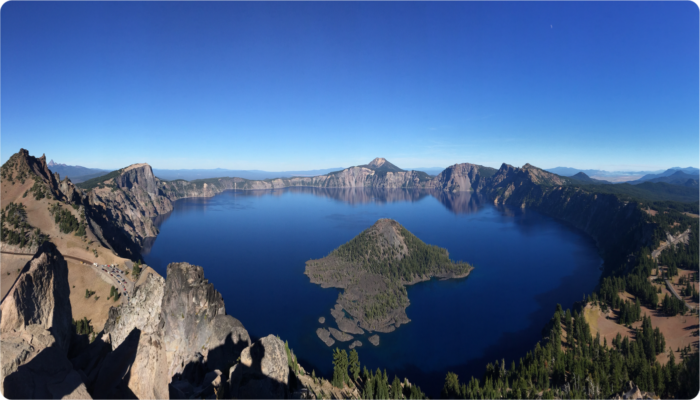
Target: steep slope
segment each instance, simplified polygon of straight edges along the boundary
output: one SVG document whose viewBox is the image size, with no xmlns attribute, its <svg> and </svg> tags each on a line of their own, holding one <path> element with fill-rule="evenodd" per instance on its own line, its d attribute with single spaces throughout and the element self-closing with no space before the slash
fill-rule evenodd
<svg viewBox="0 0 700 400">
<path fill-rule="evenodd" d="M 650 243 L 653 227 L 646 222 L 645 215 L 638 203 L 622 200 L 615 195 L 600 193 L 598 189 L 612 187 L 617 185 L 595 185 L 591 187 L 574 185 L 570 178 L 563 178 L 527 164 L 521 169 L 504 164 L 481 191 L 493 199 L 494 203 L 521 208 L 530 208 L 568 223 L 590 235 L 597 243 L 600 250 L 613 259 L 624 262 L 625 257 L 646 243 Z"/>
<path fill-rule="evenodd" d="M 333 287 L 345 290 L 338 297 L 336 308 L 333 314 L 341 330 L 350 333 L 361 333 L 357 326 L 369 331 L 390 332 L 401 325 L 410 321 L 405 312 L 409 304 L 405 286 L 435 277 L 448 278 L 458 278 L 467 276 L 472 268 L 469 264 L 451 262 L 447 250 L 425 244 L 394 220 L 380 219 L 372 226 L 322 259 L 306 261 L 305 273 L 313 283 L 319 284 L 325 288 Z M 353 318 L 350 322 L 342 313 L 343 308 Z"/>
</svg>

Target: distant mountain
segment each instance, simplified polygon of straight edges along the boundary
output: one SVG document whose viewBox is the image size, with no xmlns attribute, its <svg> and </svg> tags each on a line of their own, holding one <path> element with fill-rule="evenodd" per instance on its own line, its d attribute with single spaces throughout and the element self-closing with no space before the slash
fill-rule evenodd
<svg viewBox="0 0 700 400">
<path fill-rule="evenodd" d="M 692 167 L 682 168 L 678 167 L 674 167 L 660 173 L 651 173 L 643 176 L 637 180 L 628 183 L 637 184 L 645 182 L 664 182 L 673 184 L 677 184 L 685 186 L 688 180 L 698 180 L 700 177 L 700 169 Z"/>
<path fill-rule="evenodd" d="M 406 172 L 406 171 L 396 166 L 388 161 L 384 158 L 376 158 L 368 164 L 364 165 L 357 166 L 367 168 L 373 170 L 378 173 L 395 172 Z"/>
<path fill-rule="evenodd" d="M 314 176 L 323 175 L 344 169 L 343 168 L 333 168 L 314 170 L 288 171 L 273 172 L 258 170 L 234 170 L 217 168 L 213 169 L 153 169 L 154 174 L 160 179 L 169 180 L 184 179 L 189 180 L 229 177 L 237 177 L 252 180 L 259 180 L 279 178 L 287 178 L 295 176 Z"/>
<path fill-rule="evenodd" d="M 663 170 L 653 171 L 607 171 L 603 170 L 589 169 L 583 170 L 574 168 L 566 167 L 558 167 L 554 168 L 546 169 L 544 170 L 562 176 L 569 177 L 574 175 L 580 172 L 584 173 L 590 177 L 593 176 L 613 177 L 624 176 L 628 176 L 652 174 L 657 174 L 663 172 Z"/>
<path fill-rule="evenodd" d="M 576 174 L 571 176 L 570 177 L 570 178 L 578 181 L 587 183 L 604 184 L 610 184 L 612 183 L 604 180 L 594 179 L 593 179 L 583 172 L 580 172 Z"/>
<path fill-rule="evenodd" d="M 544 170 L 561 176 L 567 177 L 571 177 L 579 173 L 584 173 L 589 176 L 592 175 L 597 175 L 600 173 L 606 171 L 596 170 L 583 170 L 567 167 L 555 167 L 557 168 L 546 169 Z"/>
<path fill-rule="evenodd" d="M 88 168 L 80 166 L 73 166 L 64 164 L 56 163 L 51 159 L 47 165 L 52 173 L 58 173 L 62 178 L 67 177 L 75 183 L 79 183 L 94 177 L 100 176 L 100 174 L 105 174 L 110 171 L 107 170 L 92 168 Z"/>
<path fill-rule="evenodd" d="M 435 176 L 439 174 L 445 170 L 447 168 L 439 167 L 418 167 L 414 168 L 410 168 L 407 170 L 412 170 L 424 172 L 428 174 L 428 175 Z"/>
</svg>

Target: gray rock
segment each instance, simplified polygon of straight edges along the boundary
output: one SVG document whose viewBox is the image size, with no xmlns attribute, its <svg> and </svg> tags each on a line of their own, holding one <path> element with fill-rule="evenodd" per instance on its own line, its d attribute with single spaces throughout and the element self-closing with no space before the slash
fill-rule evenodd
<svg viewBox="0 0 700 400">
<path fill-rule="evenodd" d="M 317 336 L 329 347 L 331 347 L 335 342 L 336 341 L 329 337 L 331 336 L 330 332 L 326 329 L 322 328 L 318 328 L 316 331 Z"/>
<path fill-rule="evenodd" d="M 224 371 L 231 361 L 239 358 L 242 350 L 250 345 L 250 337 L 241 323 L 236 319 L 226 314 L 224 302 L 221 295 L 204 277 L 203 268 L 185 263 L 171 263 L 167 268 L 167 275 L 162 306 L 164 339 L 164 345 L 168 362 L 168 376 L 177 379 L 186 379 L 198 387 L 205 373 L 217 369 Z M 195 354 L 202 354 L 201 363 L 192 359 Z"/>
<path fill-rule="evenodd" d="M 46 242 L 39 247 L 35 256 L 25 266 L 0 306 L 2 318 L 0 322 L 0 349 L 2 353 L 0 374 L 0 385 L 3 395 L 8 398 L 91 398 L 81 376 L 68 360 L 67 356 L 73 330 L 72 323 L 72 311 L 69 299 L 67 264 L 53 243 Z"/>
<path fill-rule="evenodd" d="M 110 310 L 110 315 L 104 329 L 112 350 L 95 373 L 95 368 L 84 371 L 92 383 L 96 397 L 111 397 L 168 398 L 212 397 L 217 386 L 213 384 L 215 371 L 225 370 L 251 342 L 248 334 L 239 321 L 225 313 L 225 307 L 221 295 L 204 277 L 202 268 L 185 263 L 173 263 L 168 266 L 168 274 L 165 280 L 151 272 L 142 278 L 129 302 Z"/>
<path fill-rule="evenodd" d="M 321 316 L 323 317 L 320 317 L 318 321 L 320 322 L 318 323 L 324 324 L 325 322 L 325 317 Z"/>
<path fill-rule="evenodd" d="M 285 398 L 288 390 L 288 383 L 289 371 L 287 355 L 283 342 L 275 336 L 270 335 L 257 341 L 242 351 L 239 363 L 232 368 L 229 376 L 230 394 L 233 398 Z"/>
<path fill-rule="evenodd" d="M 375 346 L 378 346 L 380 341 L 380 340 L 379 336 L 375 334 L 375 335 L 369 337 L 368 340 L 371 343 Z"/>
<path fill-rule="evenodd" d="M 98 374 L 99 378 L 94 385 L 97 390 L 96 394 L 106 388 L 115 388 L 121 385 L 126 386 L 121 392 L 128 393 L 126 388 L 139 398 L 168 398 L 168 384 L 172 375 L 168 375 L 161 308 L 165 285 L 163 278 L 154 274 L 149 274 L 141 285 L 137 286 L 128 302 L 111 310 L 103 331 L 108 334 L 113 352 L 107 356 L 108 360 L 102 367 L 107 370 Z M 132 360 L 128 368 L 130 374 L 122 374 L 120 368 L 111 373 L 112 364 L 120 364 L 119 357 L 126 357 Z M 136 343 L 125 343 L 128 337 L 137 335 Z"/>
<path fill-rule="evenodd" d="M 350 341 L 354 337 L 348 334 L 331 327 L 329 330 L 332 336 L 339 341 L 344 342 Z"/>
<path fill-rule="evenodd" d="M 360 340 L 355 340 L 351 345 L 350 343 L 349 349 L 353 349 L 353 348 L 362 346 L 362 342 L 358 341 Z"/>
<path fill-rule="evenodd" d="M 331 309 L 331 314 L 334 318 L 336 322 L 339 329 L 344 332 L 352 334 L 364 334 L 364 330 L 357 325 L 357 322 L 345 317 L 345 314 L 341 305 L 336 303 L 333 309 Z"/>
<path fill-rule="evenodd" d="M 50 332 L 63 354 L 67 354 L 73 329 L 72 324 L 72 310 L 69 298 L 70 292 L 67 265 L 63 257 L 53 243 L 45 242 L 38 250 L 34 257 L 25 265 L 17 279 L 0 305 L 0 310 L 2 317 L 0 321 L 0 333 L 3 337 L 7 334 L 21 332 L 31 325 L 37 325 Z"/>
</svg>

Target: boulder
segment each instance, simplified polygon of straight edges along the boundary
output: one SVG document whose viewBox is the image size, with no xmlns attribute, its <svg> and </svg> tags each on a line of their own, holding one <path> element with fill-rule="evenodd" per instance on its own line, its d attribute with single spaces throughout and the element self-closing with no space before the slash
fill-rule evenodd
<svg viewBox="0 0 700 400">
<path fill-rule="evenodd" d="M 368 340 L 371 343 L 375 346 L 378 346 L 380 342 L 380 340 L 379 336 L 375 334 L 375 335 L 369 337 Z"/>
<path fill-rule="evenodd" d="M 323 317 L 321 317 L 318 319 L 319 323 L 324 324 L 325 322 L 325 317 L 321 316 Z"/>
<path fill-rule="evenodd" d="M 288 361 L 284 343 L 276 336 L 268 335 L 243 350 L 240 357 L 240 362 L 231 369 L 229 377 L 230 395 L 234 398 L 285 398 L 287 394 L 289 372 Z"/>
</svg>

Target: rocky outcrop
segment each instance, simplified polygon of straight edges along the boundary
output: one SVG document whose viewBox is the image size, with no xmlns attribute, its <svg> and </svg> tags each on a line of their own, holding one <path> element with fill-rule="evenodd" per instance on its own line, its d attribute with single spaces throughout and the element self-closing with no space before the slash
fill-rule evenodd
<svg viewBox="0 0 700 400">
<path fill-rule="evenodd" d="M 82 378 L 67 359 L 67 355 L 73 334 L 71 306 L 69 300 L 69 292 L 67 264 L 54 245 L 45 241 L 31 261 L 27 263 L 0 306 L 1 317 L 0 324 L 0 349 L 2 353 L 0 383 L 3 395 L 8 398 L 90 398 Z"/>
<path fill-rule="evenodd" d="M 378 346 L 380 342 L 380 339 L 378 335 L 373 335 L 369 337 L 368 336 L 368 341 L 375 346 Z"/>
<path fill-rule="evenodd" d="M 167 362 L 168 376 L 176 380 L 187 380 L 198 384 L 207 372 L 217 369 L 224 371 L 231 361 L 237 359 L 243 349 L 250 345 L 250 337 L 241 323 L 230 315 L 226 315 L 224 302 L 221 295 L 204 277 L 203 268 L 185 263 L 171 263 L 167 268 L 167 275 L 162 305 L 164 339 Z"/>
<path fill-rule="evenodd" d="M 144 282 L 136 288 L 128 303 L 116 308 L 111 308 L 109 317 L 105 325 L 104 332 L 109 336 L 112 352 L 104 366 L 119 364 L 115 359 L 132 358 L 127 375 L 101 372 L 95 386 L 97 392 L 101 392 L 106 388 L 113 388 L 122 385 L 139 398 L 165 398 L 169 396 L 168 387 L 169 379 L 164 341 L 163 322 L 161 310 L 165 284 L 163 278 L 149 273 Z M 124 357 L 121 353 L 129 353 Z M 132 337 L 138 336 L 137 340 Z"/>
<path fill-rule="evenodd" d="M 13 333 L 20 333 L 30 326 L 37 326 L 51 332 L 56 344 L 64 354 L 67 354 L 73 329 L 72 324 L 72 311 L 69 299 L 70 289 L 68 283 L 68 274 L 67 265 L 63 257 L 52 242 L 44 242 L 32 260 L 26 264 L 0 306 L 2 318 L 0 322 L 0 331 L 3 335 Z"/>
<path fill-rule="evenodd" d="M 658 397 L 652 392 L 641 391 L 637 385 L 633 382 L 629 381 L 625 387 L 623 392 L 619 394 L 612 397 L 612 399 L 654 399 Z"/>
<path fill-rule="evenodd" d="M 92 211 L 93 218 L 100 222 L 101 228 L 113 231 L 115 227 L 139 248 L 146 237 L 157 237 L 158 231 L 153 222 L 153 218 L 172 211 L 172 202 L 158 189 L 159 181 L 153 174 L 151 167 L 147 164 L 135 164 L 124 169 L 116 177 L 106 180 L 103 185 L 91 189 L 87 194 L 87 199 Z M 119 243 L 113 243 L 114 250 L 123 249 L 132 252 L 127 245 Z M 107 242 L 114 242 L 118 239 L 109 240 L 111 235 L 103 235 Z M 137 254 L 128 254 L 132 257 L 139 255 Z"/>
<path fill-rule="evenodd" d="M 465 163 L 453 165 L 447 168 L 424 186 L 427 188 L 450 192 L 472 192 L 484 186 L 487 178 L 495 173 L 494 169 L 473 164 Z"/>
<path fill-rule="evenodd" d="M 349 349 L 355 349 L 353 348 L 358 347 L 362 346 L 362 342 L 358 340 L 355 340 L 354 342 L 350 344 Z"/>
<path fill-rule="evenodd" d="M 257 341 L 243 350 L 240 356 L 240 362 L 233 366 L 230 372 L 229 382 L 230 386 L 230 394 L 232 398 L 249 398 L 254 399 L 277 398 L 284 398 L 288 388 L 289 371 L 287 355 L 284 344 L 280 339 L 272 334 Z"/>
<path fill-rule="evenodd" d="M 185 263 L 173 263 L 168 266 L 168 274 L 165 280 L 153 272 L 144 271 L 129 302 L 111 309 L 103 333 L 80 354 L 72 360 L 84 376 L 93 395 L 100 398 L 189 398 L 212 397 L 225 386 L 221 378 L 228 379 L 228 369 L 250 343 L 249 335 L 238 320 L 226 314 L 222 297 L 204 277 L 202 268 Z"/>
</svg>

